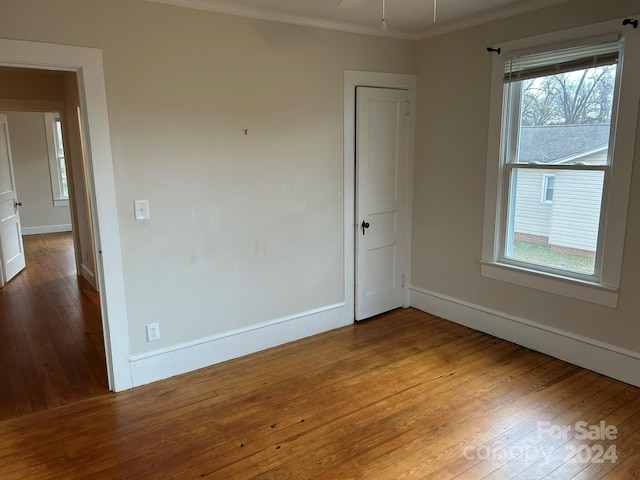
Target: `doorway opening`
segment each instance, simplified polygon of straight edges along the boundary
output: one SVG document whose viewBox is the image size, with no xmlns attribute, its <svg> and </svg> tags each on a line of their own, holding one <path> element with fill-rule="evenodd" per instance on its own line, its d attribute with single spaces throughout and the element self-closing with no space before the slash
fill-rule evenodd
<svg viewBox="0 0 640 480">
<path fill-rule="evenodd" d="M 28 68 L 0 67 L 0 80 L 5 98 L 0 99 L 0 109 L 8 127 L 9 172 L 13 185 L 17 235 L 26 268 L 11 279 L 0 290 L 0 310 L 4 319 L 0 361 L 3 365 L 5 390 L 0 399 L 0 418 L 7 418 L 64 404 L 107 392 L 109 387 L 100 300 L 96 271 L 96 252 L 83 142 L 77 72 L 42 70 Z"/>
<path fill-rule="evenodd" d="M 124 288 L 122 256 L 115 192 L 115 185 L 107 109 L 105 78 L 101 50 L 96 48 L 6 39 L 0 39 L 0 67 L 29 68 L 55 72 L 71 72 L 75 74 L 78 103 L 74 115 L 67 118 L 78 118 L 82 129 L 83 151 L 86 155 L 87 183 L 92 209 L 92 226 L 95 232 L 94 247 L 96 254 L 96 281 L 99 287 L 107 370 L 110 390 L 119 391 L 133 387 L 129 348 L 128 327 Z M 47 99 L 41 95 L 31 100 L 31 103 L 47 103 Z M 8 98 L 7 103 L 15 103 L 15 99 Z"/>
</svg>

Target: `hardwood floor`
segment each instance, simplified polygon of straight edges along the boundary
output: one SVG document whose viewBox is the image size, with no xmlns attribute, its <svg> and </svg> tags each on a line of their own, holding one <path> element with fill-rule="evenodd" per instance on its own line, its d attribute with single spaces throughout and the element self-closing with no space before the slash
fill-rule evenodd
<svg viewBox="0 0 640 480">
<path fill-rule="evenodd" d="M 640 389 L 412 309 L 403 309 L 354 325 L 122 393 L 99 396 L 68 405 L 0 422 L 0 478 L 141 479 L 385 479 L 559 479 L 634 478 L 640 475 Z M 589 427 L 602 426 L 618 429 L 614 439 L 582 439 L 581 420 Z M 566 432 L 551 434 L 553 427 L 566 427 Z"/>
<path fill-rule="evenodd" d="M 72 239 L 70 233 L 24 236 L 27 268 L 0 290 L 0 419 L 23 415 L 70 403 L 93 396 L 108 393 L 108 386 L 99 301 L 99 296 L 85 280 L 76 276 Z"/>
</svg>

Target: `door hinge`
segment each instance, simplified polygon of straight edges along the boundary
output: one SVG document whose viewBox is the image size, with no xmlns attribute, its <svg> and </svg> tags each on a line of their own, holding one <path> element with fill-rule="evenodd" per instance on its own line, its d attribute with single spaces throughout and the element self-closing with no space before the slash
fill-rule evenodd
<svg viewBox="0 0 640 480">
<path fill-rule="evenodd" d="M 406 115 L 410 115 L 411 111 L 411 105 L 410 101 L 407 101 L 406 104 Z"/>
<path fill-rule="evenodd" d="M 401 287 L 404 288 L 405 286 L 405 276 L 403 273 L 401 276 Z"/>
</svg>

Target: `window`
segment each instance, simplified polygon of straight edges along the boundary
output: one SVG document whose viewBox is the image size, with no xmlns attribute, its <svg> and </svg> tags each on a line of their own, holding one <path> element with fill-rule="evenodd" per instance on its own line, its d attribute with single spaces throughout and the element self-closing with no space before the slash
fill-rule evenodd
<svg viewBox="0 0 640 480">
<path fill-rule="evenodd" d="M 69 196 L 68 183 L 63 143 L 61 122 L 59 113 L 45 113 L 44 116 L 45 129 L 47 141 L 49 158 L 49 163 L 52 191 L 52 195 L 54 206 L 69 206 Z"/>
<path fill-rule="evenodd" d="M 543 174 L 542 200 L 543 203 L 552 203 L 553 201 L 554 188 L 555 178 L 555 174 Z"/>
<path fill-rule="evenodd" d="M 567 296 L 615 307 L 622 263 L 622 255 L 637 112 L 626 104 L 637 105 L 639 89 L 633 76 L 638 74 L 638 67 L 631 59 L 636 58 L 640 42 L 637 33 L 623 27 L 621 20 L 518 41 L 500 46 L 501 54 L 494 56 L 482 267 L 482 275 Z"/>
</svg>

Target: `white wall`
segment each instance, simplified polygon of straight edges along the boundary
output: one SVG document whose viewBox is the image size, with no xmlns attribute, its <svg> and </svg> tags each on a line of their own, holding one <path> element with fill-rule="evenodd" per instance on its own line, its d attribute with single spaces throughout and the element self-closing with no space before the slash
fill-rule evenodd
<svg viewBox="0 0 640 480">
<path fill-rule="evenodd" d="M 418 110 L 414 194 L 412 281 L 414 289 L 413 303 L 422 307 L 436 309 L 440 314 L 516 340 L 533 347 L 573 361 L 585 359 L 589 354 L 572 354 L 575 339 L 637 363 L 640 358 L 640 295 L 640 224 L 635 220 L 640 214 L 640 168 L 633 173 L 619 302 L 618 308 L 611 308 L 482 277 L 480 273 L 484 195 L 492 55 L 486 51 L 486 47 L 502 42 L 562 29 L 637 14 L 639 9 L 636 0 L 580 0 L 421 41 L 418 53 Z M 615 376 L 616 368 L 592 354 L 591 367 Z M 625 379 L 640 384 L 640 369 L 636 368 Z M 546 333 L 559 340 L 553 346 Z M 636 168 L 639 161 L 640 149 L 636 148 Z M 545 333 L 535 337 L 532 331 Z"/>
<path fill-rule="evenodd" d="M 79 122 L 80 100 L 77 77 L 75 73 L 65 72 L 63 76 L 64 106 L 64 111 L 61 117 L 64 133 L 63 138 L 66 160 L 67 174 L 69 178 L 69 193 L 72 199 L 71 212 L 74 228 L 74 245 L 76 256 L 77 269 L 80 275 L 86 279 L 94 289 L 98 290 L 99 286 L 96 276 L 96 252 L 94 246 L 93 224 L 89 200 L 89 186 L 86 172 L 85 151 L 81 137 L 82 127 Z"/>
<path fill-rule="evenodd" d="M 42 112 L 2 112 L 7 114 L 18 199 L 22 204 L 20 215 L 23 234 L 71 231 L 71 222 L 69 206 L 54 207 L 53 202 L 50 172 L 44 119 Z"/>
<path fill-rule="evenodd" d="M 103 53 L 123 260 L 131 357 L 147 372 L 134 371 L 134 384 L 178 372 L 165 358 L 188 352 L 176 362 L 190 362 L 189 357 L 213 358 L 226 348 L 223 357 L 246 353 L 246 331 L 255 331 L 256 345 L 265 345 L 264 338 L 293 339 L 334 325 L 314 313 L 338 310 L 341 324 L 353 321 L 353 312 L 337 308 L 345 301 L 343 232 L 343 75 L 344 69 L 414 73 L 415 46 L 413 42 L 335 32 L 216 14 L 136 0 L 67 1 L 11 0 L 0 18 L 0 31 L 6 38 L 98 47 Z M 149 199 L 151 220 L 134 222 L 133 200 Z M 159 322 L 161 340 L 147 344 L 145 323 Z M 224 338 L 241 339 L 230 346 L 217 341 Z"/>
</svg>

